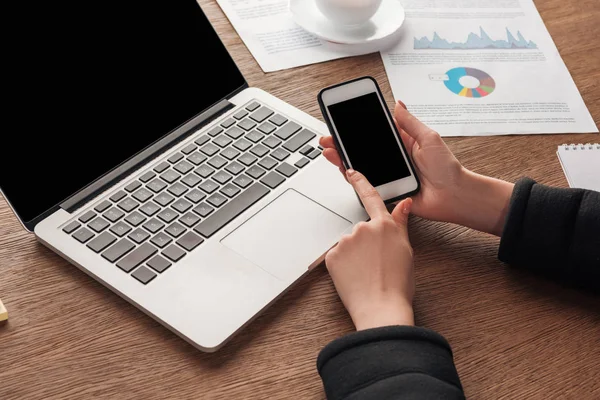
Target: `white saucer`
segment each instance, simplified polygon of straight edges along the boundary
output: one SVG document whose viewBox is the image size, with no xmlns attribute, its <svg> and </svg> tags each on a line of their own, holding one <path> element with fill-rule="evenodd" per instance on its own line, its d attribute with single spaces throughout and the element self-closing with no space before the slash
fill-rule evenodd
<svg viewBox="0 0 600 400">
<path fill-rule="evenodd" d="M 356 26 L 346 26 L 334 24 L 321 13 L 316 4 L 315 0 L 290 0 L 289 8 L 295 22 L 307 31 L 324 40 L 336 43 L 345 44 L 364 44 L 378 41 L 382 39 L 387 38 L 397 32 L 403 24 L 405 17 L 404 10 L 399 0 L 383 0 L 375 15 L 368 21 L 363 24 Z"/>
</svg>

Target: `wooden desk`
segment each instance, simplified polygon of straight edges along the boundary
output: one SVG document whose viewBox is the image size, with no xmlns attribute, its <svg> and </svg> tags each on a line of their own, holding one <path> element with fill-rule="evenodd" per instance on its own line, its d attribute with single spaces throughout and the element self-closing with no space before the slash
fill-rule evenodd
<svg viewBox="0 0 600 400">
<path fill-rule="evenodd" d="M 0 328 L 0 399 L 175 398 L 245 399 L 250 398 L 322 399 L 324 395 L 315 365 L 318 351 L 331 340 L 353 330 L 351 323 L 323 266 L 318 268 L 216 354 L 203 354 L 44 247 L 22 229 L 4 200 L 0 197 L 0 296 L 11 313 L 9 322 Z M 585 399 L 600 398 L 600 298 L 579 292 L 511 270 L 496 259 L 499 239 L 457 226 L 413 219 L 410 228 L 416 259 L 417 293 L 415 307 L 417 323 L 443 333 L 453 346 L 456 362 L 467 396 L 474 399 Z M 215 2 L 202 0 L 202 5 L 250 84 L 264 89 L 316 117 L 321 118 L 315 98 L 319 88 L 367 73 L 377 78 L 391 107 L 393 99 L 379 54 L 340 60 L 264 75 Z M 566 182 L 554 151 L 560 143 L 600 141 L 599 135 L 558 135 L 452 138 L 445 140 L 464 165 L 474 171 L 513 181 L 525 174 L 543 183 L 566 187 Z M 595 0 L 537 0 L 536 4 L 595 120 L 600 126 L 600 11 Z"/>
</svg>

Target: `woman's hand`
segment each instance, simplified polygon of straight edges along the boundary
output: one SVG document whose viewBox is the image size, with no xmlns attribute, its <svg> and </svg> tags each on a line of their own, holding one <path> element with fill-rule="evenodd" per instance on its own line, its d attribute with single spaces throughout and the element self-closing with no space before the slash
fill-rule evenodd
<svg viewBox="0 0 600 400">
<path fill-rule="evenodd" d="M 349 169 L 346 174 L 349 182 L 354 188 L 371 218 L 369 222 L 360 222 L 354 228 L 352 234 L 343 236 L 338 245 L 329 251 L 325 259 L 327 267 L 339 295 L 358 330 L 393 325 L 415 325 L 412 307 L 415 286 L 413 272 L 413 255 L 407 231 L 407 223 L 412 203 L 410 198 L 400 201 L 390 215 L 378 193 L 361 173 Z"/>
<path fill-rule="evenodd" d="M 473 173 L 464 168 L 449 149 L 439 134 L 421 122 L 407 111 L 403 103 L 397 102 L 394 112 L 394 119 L 404 145 L 413 161 L 421 184 L 420 192 L 413 197 L 413 210 L 414 214 L 427 219 L 455 223 L 493 234 L 501 235 L 510 198 L 514 184 Z M 343 165 L 331 137 L 323 137 L 319 142 L 324 148 L 323 155 L 343 172 Z"/>
</svg>

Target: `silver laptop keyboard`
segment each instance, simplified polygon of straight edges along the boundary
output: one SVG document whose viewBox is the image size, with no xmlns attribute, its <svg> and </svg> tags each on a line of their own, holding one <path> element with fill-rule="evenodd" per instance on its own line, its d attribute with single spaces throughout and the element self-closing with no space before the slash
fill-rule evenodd
<svg viewBox="0 0 600 400">
<path fill-rule="evenodd" d="M 322 149 L 307 145 L 317 134 L 256 101 L 252 101 L 202 135 L 108 198 L 100 202 L 64 227 L 63 231 L 142 283 L 147 284 L 238 216 L 321 154 Z M 293 165 L 285 161 L 296 151 L 302 155 Z"/>
</svg>

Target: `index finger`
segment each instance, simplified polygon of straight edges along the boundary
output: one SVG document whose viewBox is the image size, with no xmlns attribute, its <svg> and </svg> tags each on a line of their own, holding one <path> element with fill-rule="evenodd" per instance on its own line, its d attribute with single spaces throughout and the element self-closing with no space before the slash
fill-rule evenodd
<svg viewBox="0 0 600 400">
<path fill-rule="evenodd" d="M 347 172 L 347 177 L 349 182 L 354 188 L 371 219 L 382 218 L 390 215 L 382 199 L 377 191 L 368 181 L 364 175 L 359 172 L 349 169 Z"/>
</svg>

